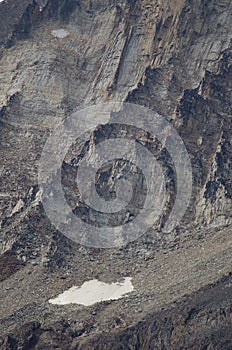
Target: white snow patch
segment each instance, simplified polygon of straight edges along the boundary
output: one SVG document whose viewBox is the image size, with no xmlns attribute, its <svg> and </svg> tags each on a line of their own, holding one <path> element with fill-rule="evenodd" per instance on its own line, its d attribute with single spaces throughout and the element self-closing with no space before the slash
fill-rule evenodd
<svg viewBox="0 0 232 350">
<path fill-rule="evenodd" d="M 51 34 L 55 37 L 60 38 L 64 38 L 68 36 L 69 34 L 69 32 L 67 30 L 63 29 L 54 29 L 56 30 L 52 30 Z"/>
<path fill-rule="evenodd" d="M 115 300 L 119 299 L 124 296 L 124 295 L 133 291 L 134 287 L 131 282 L 132 277 L 126 277 L 122 283 L 117 282 L 115 283 L 107 283 L 101 282 L 96 279 L 84 282 L 84 284 L 80 287 L 74 286 L 58 296 L 57 298 L 49 300 L 49 303 L 58 305 L 75 304 L 79 304 L 89 306 L 102 301 L 111 300 Z"/>
</svg>

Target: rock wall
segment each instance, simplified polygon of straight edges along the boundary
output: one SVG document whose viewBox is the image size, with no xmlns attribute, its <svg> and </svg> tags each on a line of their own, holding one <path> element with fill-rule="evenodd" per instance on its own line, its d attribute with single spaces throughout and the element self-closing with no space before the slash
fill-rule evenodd
<svg viewBox="0 0 232 350">
<path fill-rule="evenodd" d="M 211 233 L 223 229 L 229 236 L 232 222 L 231 211 L 232 184 L 231 125 L 232 95 L 232 61 L 231 42 L 232 2 L 228 0 L 144 0 L 30 0 L 6 0 L 0 4 L 0 169 L 1 182 L 0 203 L 0 250 L 2 265 L 0 280 L 8 279 L 32 262 L 54 271 L 75 253 L 75 247 L 52 227 L 43 210 L 37 183 L 38 164 L 44 144 L 56 125 L 79 107 L 99 102 L 116 101 L 132 102 L 148 107 L 166 117 L 177 130 L 184 142 L 191 158 L 193 173 L 193 188 L 191 202 L 178 230 L 170 237 L 172 248 L 178 246 L 178 232 L 194 232 L 183 240 L 191 240 L 196 232 L 211 239 Z M 112 338 L 113 343 L 106 337 L 103 344 L 83 343 L 86 349 L 119 349 L 178 348 L 180 343 L 182 348 L 229 349 L 227 343 L 204 341 L 200 330 L 201 325 L 210 338 L 211 326 L 201 319 L 212 313 L 217 314 L 221 321 L 209 321 L 213 328 L 215 323 L 220 325 L 212 331 L 215 337 L 224 338 L 231 342 L 230 330 L 231 308 L 225 307 L 205 311 L 191 323 L 190 329 L 195 335 L 187 339 L 181 332 L 186 332 L 186 317 L 178 321 L 167 315 L 167 328 L 163 317 L 159 326 L 150 320 L 122 332 Z M 75 159 L 67 157 L 67 172 L 72 173 L 82 151 L 86 152 L 97 143 L 117 130 L 99 128 L 83 146 Z M 19 345 L 18 340 L 21 336 L 16 333 L 3 341 L 2 349 L 29 348 L 27 344 Z M 101 174 L 99 174 L 100 190 L 112 190 L 111 177 L 121 168 L 118 163 L 104 170 L 109 181 L 101 188 Z M 29 334 L 32 347 L 36 345 L 35 337 L 43 331 L 37 323 Z M 137 139 L 143 138 L 143 142 L 155 148 L 148 136 L 130 130 Z M 66 34 L 61 38 L 55 36 L 53 30 L 65 29 Z M 167 203 L 172 201 L 172 185 L 170 181 Z M 166 237 L 161 237 L 160 247 L 166 246 Z M 223 273 L 215 273 L 214 280 L 221 279 Z M 162 327 L 169 335 L 162 335 L 157 328 Z M 132 256 L 136 251 L 132 244 Z M 154 338 L 155 331 L 161 334 Z M 206 276 L 212 272 L 206 270 Z"/>
</svg>

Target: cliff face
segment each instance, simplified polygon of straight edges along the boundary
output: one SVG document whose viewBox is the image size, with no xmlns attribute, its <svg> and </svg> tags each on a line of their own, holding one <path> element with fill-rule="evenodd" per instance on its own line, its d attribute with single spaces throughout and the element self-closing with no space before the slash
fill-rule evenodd
<svg viewBox="0 0 232 350">
<path fill-rule="evenodd" d="M 203 295 L 208 296 L 211 290 L 205 286 L 220 280 L 231 271 L 231 202 L 232 192 L 231 161 L 232 63 L 231 40 L 232 4 L 230 0 L 164 1 L 154 0 L 115 1 L 105 0 L 53 0 L 21 1 L 6 0 L 0 4 L 0 163 L 1 184 L 0 203 L 1 213 L 0 276 L 5 304 L 0 307 L 2 340 L 2 349 L 55 348 L 56 334 L 66 339 L 60 348 L 93 349 L 179 349 L 226 349 L 231 347 L 231 289 L 221 282 L 214 286 L 217 303 L 204 301 L 199 305 L 196 297 L 191 295 L 189 303 L 181 298 L 202 288 Z M 183 140 L 191 159 L 193 174 L 193 190 L 190 204 L 178 230 L 164 236 L 155 228 L 139 240 L 119 249 L 110 250 L 86 248 L 70 241 L 56 231 L 44 213 L 37 184 L 38 164 L 46 140 L 56 125 L 80 106 L 111 101 L 126 101 L 148 107 L 166 117 L 176 129 Z M 105 303 L 87 310 L 78 307 L 62 310 L 47 304 L 46 300 L 70 286 L 98 276 L 105 281 L 132 274 L 137 292 L 125 302 Z M 115 131 L 110 128 L 96 131 L 89 141 L 87 152 L 103 137 L 107 138 Z M 188 315 L 191 309 L 202 310 L 190 316 L 184 316 L 172 304 L 178 299 Z M 108 179 L 120 169 L 118 164 L 106 170 Z M 67 172 L 72 172 L 73 166 L 70 159 L 66 162 Z M 28 334 L 19 327 L 29 322 Z M 218 296 L 220 291 L 226 298 L 225 304 Z M 144 141 L 147 145 L 150 141 L 147 134 Z M 165 306 L 169 311 L 156 311 Z M 110 343 L 108 334 L 114 334 Z M 103 332 L 107 333 L 102 337 L 97 336 Z M 171 186 L 168 196 L 172 196 Z M 62 325 L 63 319 L 69 323 Z M 134 134 L 137 139 L 142 135 Z"/>
</svg>

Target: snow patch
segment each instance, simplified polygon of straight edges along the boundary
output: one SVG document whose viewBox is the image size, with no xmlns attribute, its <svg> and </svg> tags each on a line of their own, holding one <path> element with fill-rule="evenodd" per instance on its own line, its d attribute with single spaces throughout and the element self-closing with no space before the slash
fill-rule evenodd
<svg viewBox="0 0 232 350">
<path fill-rule="evenodd" d="M 63 29 L 54 29 L 56 30 L 52 30 L 51 34 L 55 37 L 60 38 L 64 38 L 68 36 L 69 34 L 69 32 L 67 30 Z"/>
<path fill-rule="evenodd" d="M 84 284 L 80 287 L 74 286 L 58 296 L 57 298 L 49 300 L 49 303 L 58 305 L 75 304 L 79 304 L 89 306 L 102 301 L 112 300 L 116 300 L 122 298 L 126 294 L 132 292 L 134 288 L 131 282 L 132 277 L 126 277 L 122 283 L 117 282 L 115 283 L 107 283 L 101 282 L 96 279 L 84 282 Z"/>
</svg>

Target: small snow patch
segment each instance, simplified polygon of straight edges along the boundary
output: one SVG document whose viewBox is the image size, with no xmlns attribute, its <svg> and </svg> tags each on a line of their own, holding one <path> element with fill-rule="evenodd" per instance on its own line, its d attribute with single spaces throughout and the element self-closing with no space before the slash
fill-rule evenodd
<svg viewBox="0 0 232 350">
<path fill-rule="evenodd" d="M 49 303 L 59 305 L 64 305 L 73 303 L 82 305 L 89 306 L 102 301 L 112 300 L 116 300 L 122 298 L 126 294 L 132 292 L 134 288 L 131 282 L 132 277 L 126 277 L 122 283 L 107 283 L 101 282 L 95 279 L 93 280 L 87 281 L 80 287 L 74 286 L 58 296 L 57 298 L 49 300 Z"/>
<path fill-rule="evenodd" d="M 64 38 L 68 36 L 69 34 L 69 32 L 64 29 L 55 29 L 57 30 L 52 30 L 51 34 L 55 37 L 60 38 Z"/>
</svg>

